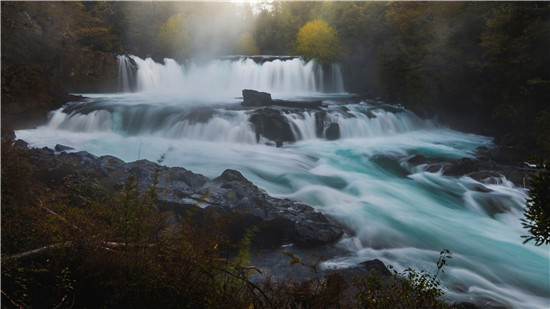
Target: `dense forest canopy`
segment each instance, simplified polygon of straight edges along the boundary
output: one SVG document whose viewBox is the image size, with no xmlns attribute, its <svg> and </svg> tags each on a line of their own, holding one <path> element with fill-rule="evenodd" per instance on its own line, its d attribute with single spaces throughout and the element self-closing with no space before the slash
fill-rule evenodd
<svg viewBox="0 0 550 309">
<path fill-rule="evenodd" d="M 22 89 L 41 88 L 44 93 L 53 88 L 56 92 L 100 89 L 107 83 L 97 80 L 89 82 L 100 68 L 84 69 L 85 64 L 96 59 L 82 59 L 86 53 L 124 53 L 153 58 L 159 62 L 166 56 L 181 61 L 191 57 L 209 57 L 232 54 L 302 55 L 305 59 L 316 58 L 320 63 L 337 62 L 342 63 L 347 91 L 378 96 L 404 104 L 413 109 L 441 117 L 444 122 L 477 132 L 492 135 L 511 133 L 510 143 L 526 151 L 547 157 L 550 150 L 550 113 L 548 105 L 550 98 L 550 4 L 543 2 L 369 2 L 271 1 L 248 3 L 210 2 L 2 2 L 3 97 L 6 102 L 3 111 L 20 112 L 24 103 L 10 104 L 16 93 L 27 93 Z M 305 48 L 303 42 L 319 40 L 313 37 L 320 31 L 305 31 L 315 22 L 325 25 L 331 32 L 331 43 L 322 48 Z M 44 72 L 50 76 L 46 82 L 38 82 Z"/>
</svg>

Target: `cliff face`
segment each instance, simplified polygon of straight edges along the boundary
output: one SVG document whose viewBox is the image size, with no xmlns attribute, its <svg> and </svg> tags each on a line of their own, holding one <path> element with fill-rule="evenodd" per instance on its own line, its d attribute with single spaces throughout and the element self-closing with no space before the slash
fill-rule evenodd
<svg viewBox="0 0 550 309">
<path fill-rule="evenodd" d="M 60 2 L 2 2 L 2 128 L 7 129 L 14 129 L 36 125 L 45 119 L 48 111 L 57 108 L 70 99 L 69 93 L 108 91 L 117 90 L 117 64 L 115 52 L 101 47 L 86 38 L 90 35 L 85 29 L 94 29 L 94 22 L 98 22 L 87 14 L 83 14 L 84 6 L 77 2 L 64 3 Z"/>
</svg>

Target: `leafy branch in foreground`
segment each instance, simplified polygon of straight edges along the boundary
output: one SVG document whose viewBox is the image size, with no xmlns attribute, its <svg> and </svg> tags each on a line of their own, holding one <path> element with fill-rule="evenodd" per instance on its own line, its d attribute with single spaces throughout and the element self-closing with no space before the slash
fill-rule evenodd
<svg viewBox="0 0 550 309">
<path fill-rule="evenodd" d="M 408 268 L 401 273 L 394 270 L 393 277 L 387 278 L 383 278 L 373 271 L 363 277 L 355 279 L 355 285 L 359 290 L 356 297 L 361 308 L 378 308 L 382 309 L 389 308 L 450 308 L 452 307 L 441 298 L 444 294 L 440 286 L 439 274 L 444 272 L 443 268 L 447 263 L 447 259 L 452 258 L 450 250 L 445 249 L 440 252 L 440 256 L 437 265 L 437 271 L 435 276 L 424 270 L 418 271 Z M 387 267 L 393 269 L 391 265 Z"/>
<path fill-rule="evenodd" d="M 536 247 L 543 244 L 550 245 L 550 172 L 546 171 L 545 170 L 532 178 L 531 183 L 531 188 L 529 192 L 530 196 L 526 203 L 526 208 L 524 212 L 524 218 L 521 219 L 523 226 L 528 229 L 529 235 L 523 236 L 521 237 L 525 238 L 524 244 L 534 239 Z"/>
</svg>

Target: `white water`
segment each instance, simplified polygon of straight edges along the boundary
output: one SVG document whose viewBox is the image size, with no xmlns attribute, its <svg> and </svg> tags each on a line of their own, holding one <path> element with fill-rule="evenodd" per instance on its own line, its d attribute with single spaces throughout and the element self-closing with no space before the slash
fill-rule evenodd
<svg viewBox="0 0 550 309">
<path fill-rule="evenodd" d="M 516 308 L 548 308 L 550 304 L 550 272 L 548 248 L 522 244 L 520 236 L 526 234 L 519 221 L 528 192 L 504 180 L 480 183 L 468 177 L 454 178 L 426 171 L 426 166 L 409 166 L 407 159 L 418 153 L 430 158 L 457 159 L 473 155 L 477 146 L 491 146 L 491 138 L 457 132 L 420 119 L 409 111 L 370 101 L 355 104 L 347 103 L 344 96 L 324 94 L 328 122 L 336 122 L 340 124 L 342 138 L 334 142 L 316 137 L 314 111 L 299 111 L 285 114 L 299 142 L 277 148 L 256 142 L 254 131 L 248 121 L 249 111 L 238 110 L 240 91 L 245 88 L 269 91 L 274 87 L 290 96 L 293 87 L 277 81 L 228 81 L 227 87 L 214 95 L 201 87 L 210 84 L 223 88 L 222 79 L 205 81 L 203 76 L 224 76 L 241 65 L 254 67 L 259 77 L 272 63 L 259 64 L 243 61 L 232 63 L 225 60 L 204 65 L 201 70 L 184 69 L 171 60 L 162 65 L 135 58 L 138 65 L 137 93 L 87 95 L 87 100 L 53 112 L 49 124 L 36 129 L 17 131 L 16 135 L 37 147 L 53 147 L 58 143 L 100 155 L 114 155 L 128 161 L 145 158 L 155 161 L 165 152 L 167 165 L 184 167 L 210 177 L 216 177 L 228 168 L 237 169 L 253 182 L 275 196 L 293 198 L 307 203 L 350 227 L 355 232 L 338 243 L 343 253 L 327 262 L 325 266 L 350 266 L 365 260 L 377 258 L 402 270 L 407 267 L 434 271 L 439 251 L 446 248 L 454 253 L 442 278 L 449 298 L 461 301 L 479 301 L 490 300 Z M 299 96 L 321 96 L 321 87 L 299 82 L 295 84 Z M 506 206 L 507 212 L 496 214 L 489 211 L 494 204 Z M 302 71 L 309 71 L 308 64 L 299 63 Z M 184 83 L 189 80 L 197 85 L 189 88 Z M 266 84 L 266 89 L 255 88 L 262 83 Z"/>
<path fill-rule="evenodd" d="M 343 92 L 343 82 L 339 65 L 332 65 L 330 75 L 324 73 L 323 68 L 313 61 L 305 62 L 299 58 L 284 60 L 277 59 L 261 63 L 257 63 L 248 57 L 237 60 L 213 60 L 205 62 L 197 62 L 191 61 L 183 66 L 171 59 L 164 59 L 164 64 L 156 63 L 150 57 L 144 60 L 138 57 L 130 56 L 138 66 L 137 75 L 137 92 L 143 92 L 170 93 L 177 94 L 190 98 L 222 98 L 240 96 L 242 89 L 251 89 L 271 92 L 274 98 L 285 98 L 291 96 L 328 92 Z M 127 58 L 121 57 L 120 61 L 121 67 L 129 68 L 130 64 Z M 330 78 L 330 87 L 326 88 L 323 80 Z"/>
</svg>

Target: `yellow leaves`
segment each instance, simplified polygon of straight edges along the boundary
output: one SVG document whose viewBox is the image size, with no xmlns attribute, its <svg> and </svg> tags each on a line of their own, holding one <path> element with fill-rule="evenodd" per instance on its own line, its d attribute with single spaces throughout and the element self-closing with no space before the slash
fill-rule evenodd
<svg viewBox="0 0 550 309">
<path fill-rule="evenodd" d="M 322 64 L 327 64 L 336 61 L 342 52 L 342 48 L 338 39 L 337 31 L 331 27 L 324 21 L 317 19 L 318 20 L 311 21 L 301 28 L 297 35 L 296 50 L 297 54 L 303 56 L 305 60 L 316 59 L 316 61 Z"/>
</svg>

